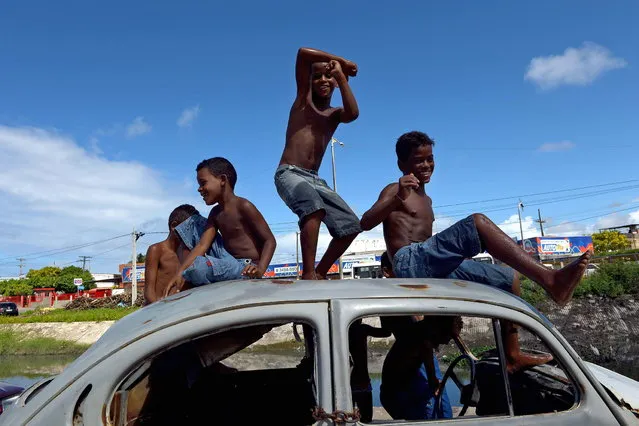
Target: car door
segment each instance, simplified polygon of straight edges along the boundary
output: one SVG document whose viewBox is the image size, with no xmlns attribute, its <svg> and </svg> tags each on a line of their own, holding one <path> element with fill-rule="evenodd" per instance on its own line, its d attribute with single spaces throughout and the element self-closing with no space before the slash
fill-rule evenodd
<svg viewBox="0 0 639 426">
<path fill-rule="evenodd" d="M 117 395 L 126 395 L 127 386 L 141 380 L 150 361 L 170 348 L 201 337 L 256 325 L 284 322 L 306 323 L 313 328 L 316 358 L 313 375 L 315 381 L 314 391 L 317 405 L 327 412 L 333 412 L 331 376 L 330 333 L 328 319 L 328 303 L 285 303 L 233 309 L 183 321 L 155 331 L 123 347 L 88 370 L 52 400 L 43 402 L 43 408 L 30 419 L 25 419 L 32 425 L 71 424 L 74 419 L 77 424 L 121 424 L 129 422 L 116 419 L 126 417 L 127 407 Z M 179 403 L 181 395 L 176 392 L 174 400 L 168 400 L 165 407 L 167 415 L 181 409 Z M 244 413 L 250 413 L 250 403 L 246 403 L 246 411 L 237 412 L 237 420 L 241 421 Z M 272 415 L 263 414 L 263 424 L 272 423 Z M 210 424 L 216 424 L 215 410 L 210 413 Z M 287 412 L 277 414 L 286 416 Z"/>
<path fill-rule="evenodd" d="M 498 319 L 507 319 L 535 333 L 547 346 L 575 385 L 575 404 L 564 411 L 532 415 L 513 416 L 512 401 L 510 401 L 510 412 L 502 415 L 459 417 L 437 420 L 444 423 L 483 424 L 505 425 L 516 424 L 531 424 L 540 425 L 551 424 L 608 425 L 624 423 L 624 417 L 614 405 L 603 389 L 594 379 L 562 337 L 551 327 L 547 327 L 530 314 L 500 306 L 468 301 L 420 298 L 408 298 L 404 299 L 363 299 L 339 300 L 332 303 L 331 310 L 331 324 L 333 336 L 333 351 L 334 367 L 333 371 L 334 393 L 336 410 L 352 413 L 353 409 L 350 380 L 349 342 L 348 338 L 349 326 L 358 319 L 380 316 L 420 314 L 438 316 L 454 315 L 486 318 L 494 324 L 499 324 Z M 505 380 L 502 389 L 510 396 L 510 386 Z M 416 424 L 426 424 L 430 421 L 418 420 L 405 423 Z M 504 350 L 500 336 L 497 340 L 497 349 Z M 387 420 L 391 424 L 403 423 L 403 420 Z M 374 419 L 376 424 L 383 424 L 387 421 Z"/>
</svg>

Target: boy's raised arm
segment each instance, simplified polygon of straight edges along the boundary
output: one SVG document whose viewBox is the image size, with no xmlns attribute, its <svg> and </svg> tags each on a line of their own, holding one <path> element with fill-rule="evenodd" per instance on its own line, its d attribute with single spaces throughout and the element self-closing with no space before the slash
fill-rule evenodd
<svg viewBox="0 0 639 426">
<path fill-rule="evenodd" d="M 244 216 L 248 218 L 250 227 L 256 240 L 261 242 L 262 246 L 259 262 L 256 270 L 251 270 L 247 275 L 253 278 L 261 278 L 267 269 L 276 248 L 276 240 L 265 219 L 256 207 L 249 200 L 243 200 L 241 206 Z"/>
<path fill-rule="evenodd" d="M 363 215 L 361 220 L 360 225 L 364 231 L 370 230 L 385 220 L 390 213 L 398 209 L 403 208 L 411 215 L 416 213 L 406 208 L 404 202 L 412 190 L 418 189 L 419 183 L 416 177 L 411 174 L 400 177 L 398 184 L 394 183 L 389 185 L 385 188 L 381 192 L 377 202 Z"/>
<path fill-rule="evenodd" d="M 343 123 L 348 123 L 353 121 L 359 117 L 359 108 L 356 100 L 348 82 L 348 78 L 345 74 L 343 68 L 339 62 L 335 60 L 331 60 L 328 64 L 328 68 L 331 76 L 336 79 L 341 94 L 343 107 L 339 111 L 339 121 Z"/>
<path fill-rule="evenodd" d="M 357 73 L 357 66 L 352 62 L 340 57 L 317 49 L 307 48 L 303 47 L 298 50 L 296 62 L 297 99 L 304 99 L 308 93 L 310 88 L 310 79 L 311 65 L 316 62 L 323 62 L 338 61 L 343 69 L 346 76 L 355 76 Z"/>
<path fill-rule="evenodd" d="M 360 221 L 361 230 L 367 231 L 372 229 L 385 220 L 388 215 L 393 211 L 398 208 L 400 200 L 397 197 L 397 189 L 396 184 L 390 184 L 382 190 L 378 199 L 370 209 L 364 213 Z"/>
<path fill-rule="evenodd" d="M 145 259 L 145 279 L 144 294 L 145 304 L 155 303 L 161 296 L 157 294 L 157 274 L 159 266 L 160 252 L 159 248 L 154 244 L 148 248 Z"/>
</svg>

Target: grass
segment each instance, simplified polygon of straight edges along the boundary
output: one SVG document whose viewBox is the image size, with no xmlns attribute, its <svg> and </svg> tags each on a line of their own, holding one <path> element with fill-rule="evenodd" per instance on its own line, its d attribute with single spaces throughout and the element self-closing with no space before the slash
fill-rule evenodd
<svg viewBox="0 0 639 426">
<path fill-rule="evenodd" d="M 85 351 L 90 345 L 84 345 L 71 342 L 58 340 L 51 338 L 44 337 L 24 338 L 17 332 L 9 330 L 0 330 L 0 356 L 17 355 L 79 355 Z"/>
<path fill-rule="evenodd" d="M 138 307 L 129 307 L 125 308 L 102 308 L 83 310 L 47 309 L 37 309 L 25 312 L 13 317 L 7 316 L 0 316 L 0 324 L 32 323 L 53 322 L 70 322 L 118 320 L 140 308 Z"/>
</svg>

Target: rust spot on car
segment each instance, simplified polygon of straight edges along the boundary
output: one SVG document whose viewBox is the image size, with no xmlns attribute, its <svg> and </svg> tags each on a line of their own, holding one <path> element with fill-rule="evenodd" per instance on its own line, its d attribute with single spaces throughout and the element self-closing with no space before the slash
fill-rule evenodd
<svg viewBox="0 0 639 426">
<path fill-rule="evenodd" d="M 270 281 L 274 284 L 286 285 L 290 285 L 294 283 L 294 281 L 292 280 L 284 280 L 274 279 Z"/>
<path fill-rule="evenodd" d="M 429 286 L 425 284 L 401 284 L 398 286 L 409 289 L 418 290 L 422 289 L 424 290 L 429 288 Z"/>
<path fill-rule="evenodd" d="M 167 303 L 175 302 L 176 301 L 180 299 L 184 298 L 188 296 L 193 293 L 186 293 L 188 294 L 183 294 L 178 296 L 172 295 L 172 297 L 170 298 L 165 298 L 160 300 L 160 302 Z"/>
<path fill-rule="evenodd" d="M 460 287 L 467 287 L 467 283 L 460 281 L 453 281 L 454 284 Z"/>
</svg>

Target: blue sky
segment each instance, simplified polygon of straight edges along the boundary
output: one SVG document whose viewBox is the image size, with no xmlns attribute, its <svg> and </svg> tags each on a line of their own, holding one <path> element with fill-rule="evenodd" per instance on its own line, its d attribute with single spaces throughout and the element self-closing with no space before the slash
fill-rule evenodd
<svg viewBox="0 0 639 426">
<path fill-rule="evenodd" d="M 16 257 L 26 257 L 26 269 L 73 262 L 81 255 L 95 256 L 90 267 L 95 272 L 111 272 L 131 256 L 126 237 L 65 251 L 58 251 L 130 233 L 133 227 L 149 232 L 165 231 L 168 211 L 186 201 L 208 212 L 196 193 L 194 166 L 205 157 L 227 156 L 240 174 L 236 192 L 256 203 L 279 238 L 275 261 L 291 260 L 295 250 L 295 217 L 278 197 L 271 179 L 282 152 L 288 113 L 295 94 L 294 65 L 297 48 L 307 45 L 341 55 L 359 64 L 359 75 L 350 81 L 361 111 L 358 121 L 340 127 L 335 136 L 347 145 L 336 148 L 338 191 L 360 216 L 371 205 L 384 185 L 399 178 L 393 146 L 400 133 L 417 128 L 435 138 L 437 169 L 427 190 L 433 198 L 440 230 L 469 212 L 484 211 L 510 235 L 518 235 L 517 196 L 523 197 L 525 237 L 539 234 L 532 220 L 539 207 L 554 235 L 587 233 L 603 226 L 639 221 L 639 181 L 539 196 L 527 195 L 639 179 L 634 162 L 639 132 L 639 28 L 639 5 L 634 2 L 597 3 L 591 2 L 401 2 L 396 5 L 366 2 L 233 2 L 222 7 L 204 2 L 35 2 L 4 3 L 0 15 L 0 205 L 0 276 L 17 274 Z M 164 236 L 150 233 L 140 240 L 141 251 Z M 330 184 L 331 162 L 328 153 L 320 171 Z M 440 206 L 513 196 L 507 200 L 448 207 Z M 380 238 L 379 228 L 360 238 Z M 320 249 L 329 239 L 322 234 Z M 342 102 L 337 91 L 333 103 Z M 581 194 L 582 198 L 557 199 Z"/>
</svg>

